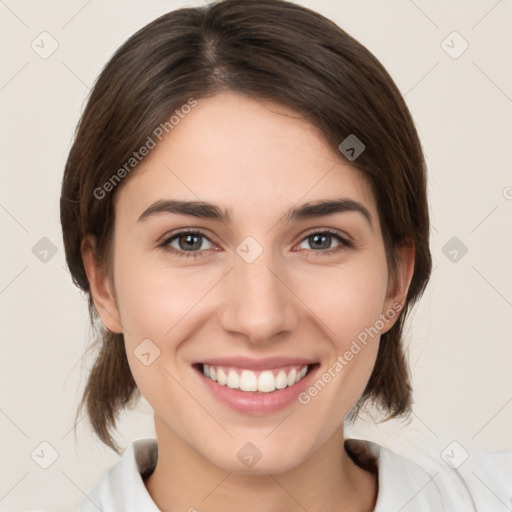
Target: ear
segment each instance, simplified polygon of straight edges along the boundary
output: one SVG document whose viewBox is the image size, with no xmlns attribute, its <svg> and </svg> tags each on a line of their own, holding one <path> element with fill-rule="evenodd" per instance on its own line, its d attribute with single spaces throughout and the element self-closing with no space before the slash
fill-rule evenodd
<svg viewBox="0 0 512 512">
<path fill-rule="evenodd" d="M 414 270 L 415 256 L 415 247 L 413 241 L 409 240 L 406 244 L 396 249 L 397 255 L 397 264 L 396 275 L 389 280 L 387 293 L 382 314 L 387 316 L 389 319 L 386 324 L 385 329 L 381 331 L 381 335 L 388 331 L 395 323 L 400 315 L 398 313 L 403 309 Z"/>
<path fill-rule="evenodd" d="M 82 239 L 81 249 L 82 257 L 88 280 L 94 304 L 100 316 L 103 323 L 108 330 L 117 333 L 122 333 L 123 329 L 121 323 L 117 303 L 110 283 L 102 268 L 98 264 L 96 253 L 96 239 L 91 235 L 87 235 Z"/>
</svg>

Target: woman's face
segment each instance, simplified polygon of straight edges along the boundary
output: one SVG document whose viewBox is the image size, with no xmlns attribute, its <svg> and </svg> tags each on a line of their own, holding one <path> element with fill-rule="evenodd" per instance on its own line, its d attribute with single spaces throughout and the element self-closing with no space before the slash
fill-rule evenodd
<svg viewBox="0 0 512 512">
<path fill-rule="evenodd" d="M 405 295 L 406 287 L 392 295 L 376 204 L 367 182 L 360 173 L 327 147 L 316 129 L 283 107 L 255 101 L 234 93 L 225 93 L 200 101 L 150 153 L 116 195 L 113 276 L 117 301 L 94 297 L 103 320 L 109 329 L 124 333 L 128 360 L 138 387 L 154 410 L 157 430 L 182 441 L 209 462 L 230 471 L 279 472 L 296 466 L 341 430 L 344 417 L 363 392 L 375 363 L 380 335 L 390 329 L 398 316 L 397 303 Z M 327 201 L 337 201 L 337 207 L 304 208 Z"/>
</svg>

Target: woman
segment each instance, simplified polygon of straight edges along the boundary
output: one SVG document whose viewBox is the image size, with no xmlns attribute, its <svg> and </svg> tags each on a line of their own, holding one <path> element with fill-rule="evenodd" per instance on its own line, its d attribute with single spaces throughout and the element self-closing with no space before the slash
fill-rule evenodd
<svg viewBox="0 0 512 512">
<path fill-rule="evenodd" d="M 153 408 L 157 439 L 137 439 L 76 510 L 170 511 L 179 510 L 354 510 L 481 510 L 497 499 L 484 489 L 471 489 L 442 459 L 422 467 L 370 441 L 344 439 L 344 419 L 354 419 L 365 404 L 377 407 L 388 418 L 408 415 L 411 409 L 411 389 L 402 346 L 402 331 L 407 313 L 425 290 L 431 270 L 425 164 L 419 139 L 408 109 L 388 73 L 370 52 L 330 21 L 308 9 L 280 0 L 224 0 L 205 7 L 173 10 L 140 30 L 119 49 L 98 78 L 82 117 L 66 166 L 62 187 L 61 217 L 67 261 L 76 284 L 87 293 L 92 322 L 101 321 L 98 353 L 82 400 L 97 436 L 114 450 L 119 450 L 113 437 L 117 414 L 142 394 Z M 510 453 L 481 461 L 482 475 L 493 483 L 502 502 L 510 497 Z"/>
</svg>

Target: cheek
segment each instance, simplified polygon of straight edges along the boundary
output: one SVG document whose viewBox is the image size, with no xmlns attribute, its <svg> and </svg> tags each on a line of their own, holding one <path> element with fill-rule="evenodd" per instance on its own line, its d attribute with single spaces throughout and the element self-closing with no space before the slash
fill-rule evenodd
<svg viewBox="0 0 512 512">
<path fill-rule="evenodd" d="M 199 301 L 206 291 L 199 288 L 199 283 L 191 282 L 191 275 L 184 276 L 172 271 L 141 264 L 132 264 L 124 266 L 120 263 L 117 277 L 120 283 L 117 287 L 121 320 L 125 329 L 124 337 L 128 361 L 133 376 L 138 388 L 154 409 L 164 411 L 171 401 L 176 406 L 182 406 L 187 399 L 175 379 L 181 380 L 181 367 L 175 358 L 180 344 L 190 334 L 186 329 L 194 310 L 193 306 Z M 161 393 L 164 388 L 167 392 Z"/>
<path fill-rule="evenodd" d="M 132 261 L 120 260 L 116 267 L 116 285 L 119 311 L 124 330 L 125 345 L 128 359 L 133 376 L 140 390 L 148 399 L 163 386 L 174 386 L 173 378 L 168 374 L 179 377 L 183 369 L 178 360 L 180 345 L 186 346 L 195 325 L 207 301 L 203 301 L 209 289 L 213 287 L 220 277 L 216 272 L 200 272 L 191 268 L 185 269 L 171 268 L 149 262 L 133 255 Z M 154 361 L 147 366 L 143 364 L 154 357 Z M 142 355 L 149 352 L 151 356 L 145 356 L 146 362 Z"/>
<path fill-rule="evenodd" d="M 301 403 L 306 403 L 321 390 L 322 397 L 313 407 L 320 417 L 324 418 L 328 416 L 333 425 L 341 420 L 363 391 L 373 370 L 379 347 L 381 323 L 380 318 L 385 301 L 388 281 L 387 267 L 383 256 L 360 259 L 350 264 L 323 270 L 308 278 L 302 276 L 301 281 L 303 285 L 300 292 L 305 302 L 321 321 L 316 324 L 321 326 L 326 336 L 324 346 L 329 354 L 329 358 L 323 371 L 317 378 L 322 380 Z"/>
<path fill-rule="evenodd" d="M 168 267 L 160 260 L 155 263 L 133 254 L 130 259 L 120 257 L 116 263 L 116 281 L 121 319 L 127 332 L 126 339 L 130 346 L 134 346 L 146 338 L 165 341 L 167 349 L 172 339 L 179 339 L 178 334 L 190 320 L 201 315 L 208 302 L 211 309 L 215 293 L 207 294 L 223 275 L 223 268 L 209 269 L 205 267 Z M 328 332 L 328 337 L 339 345 L 339 349 L 365 329 L 375 325 L 382 310 L 387 288 L 387 270 L 384 252 L 372 250 L 337 265 L 311 264 L 289 269 L 286 278 L 300 300 L 296 308 L 306 307 L 308 314 L 321 320 Z M 219 301 L 229 306 L 229 298 Z M 210 294 L 202 307 L 201 302 Z"/>
<path fill-rule="evenodd" d="M 299 293 L 303 300 L 323 322 L 331 338 L 340 350 L 348 343 L 366 329 L 376 324 L 383 309 L 387 287 L 387 266 L 380 258 L 371 257 L 354 261 L 338 267 L 325 268 L 307 275 L 302 275 L 297 281 Z"/>
<path fill-rule="evenodd" d="M 382 274 L 374 267 L 368 267 L 368 270 L 359 269 L 351 271 L 347 269 L 331 272 L 328 279 L 316 281 L 315 292 L 309 294 L 308 299 L 315 305 L 311 308 L 320 318 L 325 336 L 323 340 L 324 353 L 328 355 L 321 370 L 316 376 L 310 387 L 299 395 L 299 402 L 308 413 L 309 421 L 313 430 L 331 433 L 342 423 L 347 413 L 363 393 L 374 368 L 380 341 L 380 333 L 377 327 L 384 301 L 387 281 L 386 273 Z"/>
<path fill-rule="evenodd" d="M 199 303 L 201 299 L 212 284 L 208 276 L 192 269 L 183 269 L 166 267 L 161 261 L 154 263 L 150 258 L 146 259 L 134 255 L 132 260 L 120 260 L 116 268 L 116 274 L 119 312 L 124 325 L 129 333 L 128 337 L 131 343 L 137 343 L 138 338 L 153 338 L 161 340 L 170 339 L 175 328 L 186 315 L 193 313 L 192 308 Z"/>
</svg>

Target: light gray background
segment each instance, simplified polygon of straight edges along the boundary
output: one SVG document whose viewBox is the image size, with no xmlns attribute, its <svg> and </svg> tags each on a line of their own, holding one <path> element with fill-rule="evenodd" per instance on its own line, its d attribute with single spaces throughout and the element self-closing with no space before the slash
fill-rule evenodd
<svg viewBox="0 0 512 512">
<path fill-rule="evenodd" d="M 357 424 L 346 433 L 374 440 L 404 453 L 415 443 L 434 443 L 441 450 L 455 439 L 462 446 L 493 450 L 512 449 L 512 386 L 510 377 L 512 312 L 512 141 L 512 0 L 355 1 L 316 0 L 302 3 L 329 17 L 373 52 L 392 75 L 413 113 L 423 144 L 430 173 L 429 188 L 433 228 L 432 239 L 434 270 L 429 286 L 408 328 L 409 354 L 415 392 L 415 411 L 408 425 L 392 422 L 378 426 Z M 39 509 L 58 512 L 71 510 L 118 456 L 96 441 L 85 419 L 79 423 L 76 441 L 71 427 L 90 361 L 81 359 L 90 336 L 85 302 L 73 284 L 65 265 L 59 218 L 59 195 L 64 162 L 88 91 L 109 57 L 133 32 L 165 12 L 184 5 L 198 5 L 203 2 L 163 1 L 44 1 L 0 0 L 0 35 L 3 59 L 0 71 L 1 142 L 0 221 L 3 243 L 0 277 L 1 344 L 0 373 L 0 512 Z M 135 411 L 126 413 L 119 422 L 124 447 L 134 438 L 154 435 L 151 411 L 143 401 Z M 56 254 L 43 263 L 31 250 L 45 236 L 56 246 Z M 442 250 L 453 236 L 467 247 L 467 253 L 454 263 Z M 59 458 L 47 469 L 42 469 L 30 456 L 35 449 L 41 463 L 52 454 L 43 441 L 55 448 Z M 31 46 L 48 52 L 52 43 L 45 31 L 59 44 L 57 50 L 45 60 Z M 470 46 L 457 58 L 451 58 L 464 46 L 451 32 L 457 31 Z"/>
</svg>

